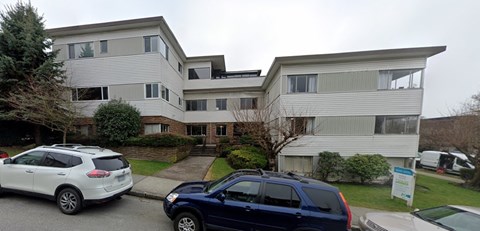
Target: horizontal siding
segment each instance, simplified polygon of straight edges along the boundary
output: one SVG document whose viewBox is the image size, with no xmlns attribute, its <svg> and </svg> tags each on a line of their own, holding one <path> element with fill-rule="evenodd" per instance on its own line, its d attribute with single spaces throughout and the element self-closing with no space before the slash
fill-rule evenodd
<svg viewBox="0 0 480 231">
<path fill-rule="evenodd" d="M 229 122 L 235 122 L 235 120 L 231 111 L 189 111 L 185 112 L 185 118 L 184 122 L 187 123 L 202 123 Z"/>
<path fill-rule="evenodd" d="M 115 99 L 120 99 L 129 101 L 132 100 L 138 101 L 139 100 L 143 100 L 145 99 L 145 95 L 144 84 L 131 84 L 129 85 L 115 85 L 109 86 L 109 90 L 110 98 Z"/>
<path fill-rule="evenodd" d="M 185 95 L 185 99 L 187 100 L 202 99 L 224 99 L 237 98 L 235 99 L 242 98 L 250 98 L 255 97 L 259 98 L 263 97 L 263 92 L 259 91 L 258 92 L 254 91 L 240 91 L 236 92 L 225 92 L 205 93 L 186 93 Z"/>
<path fill-rule="evenodd" d="M 419 135 L 377 135 L 373 136 L 306 136 L 302 137 L 298 140 L 293 142 L 282 150 L 281 155 L 314 156 L 318 156 L 318 153 L 325 151 L 339 152 L 341 156 L 352 156 L 358 153 L 363 154 L 381 154 L 387 157 L 415 157 L 418 150 L 419 139 Z"/>
<path fill-rule="evenodd" d="M 339 93 L 321 94 L 290 94 L 281 96 L 281 104 L 288 114 L 295 116 L 298 112 L 303 116 L 360 116 L 383 115 L 421 115 L 421 110 L 423 89 L 405 89 L 403 90 L 392 90 L 368 92 Z"/>
<path fill-rule="evenodd" d="M 373 135 L 375 126 L 375 116 L 352 116 L 348 117 L 319 117 L 315 118 L 316 128 L 315 134 L 324 136 L 325 135 Z"/>
<path fill-rule="evenodd" d="M 74 43 L 79 43 L 83 42 L 92 41 L 109 40 L 130 38 L 137 37 L 141 37 L 151 35 L 158 35 L 160 32 L 160 26 L 151 26 L 153 27 L 148 27 L 126 30 L 122 30 L 105 32 L 91 33 L 71 36 L 67 36 L 55 37 L 55 45 L 62 45 Z"/>
<path fill-rule="evenodd" d="M 364 91 L 373 91 L 377 90 L 378 83 L 378 71 L 360 71 L 358 72 L 346 72 L 338 73 L 320 74 L 318 80 L 318 93 L 341 92 Z"/>
<path fill-rule="evenodd" d="M 310 64 L 300 65 L 282 65 L 282 75 L 303 74 L 328 73 L 348 72 L 363 71 L 388 70 L 398 69 L 419 68 L 426 68 L 426 58 L 412 58 L 410 59 L 397 59 L 387 60 L 367 61 L 357 62 L 335 63 Z"/>
<path fill-rule="evenodd" d="M 206 79 L 188 80 L 188 75 L 185 81 L 184 90 L 220 89 L 229 88 L 243 88 L 247 87 L 256 88 L 260 88 L 265 78 L 265 77 L 240 78 L 222 79 Z"/>
</svg>

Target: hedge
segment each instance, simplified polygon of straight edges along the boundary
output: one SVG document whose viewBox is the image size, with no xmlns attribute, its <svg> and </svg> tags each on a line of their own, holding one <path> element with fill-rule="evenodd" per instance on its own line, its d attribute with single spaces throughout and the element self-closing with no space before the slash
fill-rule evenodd
<svg viewBox="0 0 480 231">
<path fill-rule="evenodd" d="M 265 154 L 259 149 L 251 146 L 246 146 L 248 147 L 243 147 L 237 150 L 233 150 L 227 157 L 227 161 L 232 168 L 237 169 L 250 169 L 265 168 L 268 162 Z"/>
<path fill-rule="evenodd" d="M 128 138 L 124 143 L 125 146 L 130 146 L 151 147 L 174 147 L 186 145 L 194 145 L 196 141 L 195 139 L 190 137 L 176 134 L 168 133 L 161 133 L 157 134 L 153 134 L 136 137 Z"/>
</svg>

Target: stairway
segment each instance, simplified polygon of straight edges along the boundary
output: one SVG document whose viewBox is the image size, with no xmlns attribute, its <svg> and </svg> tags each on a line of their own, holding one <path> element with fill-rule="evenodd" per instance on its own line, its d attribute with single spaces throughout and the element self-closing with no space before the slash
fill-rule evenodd
<svg viewBox="0 0 480 231">
<path fill-rule="evenodd" d="M 190 156 L 210 156 L 215 157 L 217 156 L 216 149 L 216 144 L 210 145 L 207 144 L 205 147 L 202 145 L 197 145 L 192 148 L 190 152 Z"/>
</svg>

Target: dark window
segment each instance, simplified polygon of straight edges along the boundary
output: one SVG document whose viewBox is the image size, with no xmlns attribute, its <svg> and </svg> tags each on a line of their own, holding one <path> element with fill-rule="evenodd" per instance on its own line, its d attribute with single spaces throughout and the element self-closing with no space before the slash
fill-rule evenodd
<svg viewBox="0 0 480 231">
<path fill-rule="evenodd" d="M 188 69 L 189 79 L 210 79 L 210 75 L 211 75 L 209 66 L 205 68 L 196 68 Z"/>
<path fill-rule="evenodd" d="M 96 169 L 98 170 L 113 171 L 122 169 L 130 167 L 129 166 L 129 164 L 127 160 L 122 156 L 110 156 L 108 157 L 102 157 L 94 159 L 92 159 Z"/>
<path fill-rule="evenodd" d="M 83 58 L 90 57 L 94 57 L 94 55 L 93 42 L 84 42 L 86 43 L 69 44 L 69 59 Z"/>
<path fill-rule="evenodd" d="M 73 167 L 79 165 L 83 163 L 81 158 L 80 157 L 72 156 L 71 159 L 71 166 Z"/>
<path fill-rule="evenodd" d="M 375 134 L 417 134 L 418 116 L 376 116 L 375 127 Z"/>
<path fill-rule="evenodd" d="M 86 100 L 108 100 L 108 87 L 95 87 L 91 88 L 77 88 L 72 90 L 72 99 L 73 101 Z"/>
<path fill-rule="evenodd" d="M 260 184 L 259 182 L 243 181 L 241 181 L 231 186 L 225 190 L 225 192 L 226 200 L 239 201 L 253 203 L 257 201 L 258 191 L 259 193 Z"/>
<path fill-rule="evenodd" d="M 69 59 L 75 59 L 75 48 L 74 44 L 69 44 L 68 47 L 69 55 Z"/>
<path fill-rule="evenodd" d="M 216 109 L 219 110 L 227 110 L 227 99 L 216 99 Z"/>
<path fill-rule="evenodd" d="M 146 98 L 158 98 L 159 96 L 159 91 L 158 84 L 147 84 L 145 85 L 146 87 Z"/>
<path fill-rule="evenodd" d="M 100 43 L 100 53 L 108 53 L 108 44 L 107 40 L 101 40 Z"/>
<path fill-rule="evenodd" d="M 187 100 L 186 103 L 186 110 L 189 111 L 206 111 L 207 109 L 207 100 Z"/>
<path fill-rule="evenodd" d="M 206 135 L 207 133 L 207 126 L 205 125 L 187 125 L 187 135 L 195 136 Z"/>
<path fill-rule="evenodd" d="M 219 136 L 226 136 L 227 134 L 227 126 L 225 125 L 217 125 L 216 128 L 216 135 Z"/>
<path fill-rule="evenodd" d="M 161 94 L 163 99 L 166 99 L 164 100 L 169 101 L 169 89 L 163 86 L 162 87 Z"/>
<path fill-rule="evenodd" d="M 288 117 L 287 120 L 290 120 L 290 129 L 291 127 L 293 133 L 298 134 L 313 134 L 314 132 L 314 117 Z"/>
<path fill-rule="evenodd" d="M 242 109 L 257 109 L 257 98 L 241 98 L 241 102 L 240 107 Z"/>
<path fill-rule="evenodd" d="M 295 190 L 291 187 L 290 186 L 277 184 L 268 183 L 266 184 L 265 193 L 264 204 L 268 205 L 285 207 L 298 208 L 300 205 L 300 200 Z"/>
<path fill-rule="evenodd" d="M 311 188 L 303 188 L 303 190 L 314 204 L 316 208 L 323 212 L 326 212 L 336 214 L 342 214 L 341 206 L 339 200 L 339 199 L 334 192 Z"/>
<path fill-rule="evenodd" d="M 28 153 L 19 157 L 14 159 L 13 164 L 28 165 L 37 165 L 37 166 L 41 164 L 41 161 L 44 155 L 44 152 L 38 151 L 34 151 L 29 153 Z"/>
<path fill-rule="evenodd" d="M 179 73 L 183 73 L 183 65 L 180 63 L 178 63 L 178 69 Z"/>
<path fill-rule="evenodd" d="M 64 168 L 69 167 L 71 157 L 72 156 L 63 154 L 55 153 L 47 153 L 42 165 L 52 167 Z"/>
<path fill-rule="evenodd" d="M 288 76 L 287 91 L 289 93 L 314 93 L 318 90 L 316 90 L 317 86 L 317 75 L 291 75 L 293 76 Z"/>
</svg>

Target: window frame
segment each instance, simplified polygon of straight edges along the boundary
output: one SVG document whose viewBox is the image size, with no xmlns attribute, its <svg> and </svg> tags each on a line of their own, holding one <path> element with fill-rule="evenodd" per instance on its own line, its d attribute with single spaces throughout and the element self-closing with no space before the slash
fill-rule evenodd
<svg viewBox="0 0 480 231">
<path fill-rule="evenodd" d="M 208 103 L 206 99 L 198 99 L 194 100 L 186 100 L 186 111 L 207 111 L 208 105 L 207 105 Z M 193 106 L 192 104 L 194 101 L 196 105 L 195 106 L 197 110 L 193 110 Z M 201 109 L 200 110 L 197 108 L 201 107 Z M 204 105 L 204 109 L 203 109 L 202 105 L 203 106 Z M 199 102 L 203 102 L 201 103 Z M 204 104 L 203 103 L 204 102 Z"/>
<path fill-rule="evenodd" d="M 96 101 L 109 101 L 110 99 L 110 91 L 109 86 L 98 86 L 94 87 L 84 87 L 72 88 L 72 92 L 71 99 L 73 102 L 77 102 Z M 99 88 L 101 89 L 100 96 L 101 94 L 101 99 L 91 99 L 93 100 L 85 99 L 79 100 L 78 91 L 80 89 L 90 89 L 93 88 Z M 107 91 L 107 96 L 105 99 L 105 88 Z M 75 92 L 75 96 L 74 98 L 74 94 Z"/>
<path fill-rule="evenodd" d="M 303 201 L 300 195 L 295 187 L 291 185 L 277 182 L 266 181 L 264 184 L 262 192 L 262 197 L 259 203 L 265 206 L 270 206 L 283 208 L 292 209 L 299 209 L 302 207 L 302 203 Z M 290 200 L 290 206 L 288 207 L 279 205 L 265 204 L 265 199 L 267 195 L 267 188 L 269 184 L 272 185 L 277 185 L 281 186 L 288 187 L 291 189 Z M 299 201 L 297 207 L 293 207 L 293 197 L 294 193 L 295 193 Z"/>
<path fill-rule="evenodd" d="M 227 136 L 227 125 L 225 124 L 217 124 L 216 127 L 215 132 L 216 130 L 216 136 Z"/>
<path fill-rule="evenodd" d="M 259 204 L 259 203 L 263 197 L 264 194 L 262 188 L 262 184 L 264 184 L 260 181 L 250 180 L 239 180 L 235 182 L 233 182 L 227 186 L 222 190 L 225 196 L 225 200 L 228 201 L 233 201 L 243 203 L 250 203 Z M 237 185 L 242 183 L 244 182 L 248 182 L 258 184 L 258 190 L 253 201 L 235 200 L 231 200 L 228 193 L 229 193 L 228 189 L 233 187 Z M 244 192 L 241 193 L 245 194 Z"/>
<path fill-rule="evenodd" d="M 240 109 L 243 110 L 254 110 L 258 109 L 258 100 L 255 96 L 255 98 L 240 98 Z M 247 100 L 251 101 L 249 102 L 245 101 Z M 248 106 L 250 107 L 247 107 Z"/>
<path fill-rule="evenodd" d="M 287 94 L 304 94 L 308 93 L 309 94 L 313 94 L 318 93 L 318 74 L 301 74 L 299 75 L 287 75 Z M 298 79 L 300 78 L 305 78 L 305 85 L 304 87 L 305 91 L 299 91 L 298 85 L 299 87 Z M 315 79 L 313 86 L 314 89 L 311 92 L 310 87 L 310 83 L 311 79 Z M 295 78 L 295 82 L 294 87 L 295 89 L 292 90 L 292 84 L 291 79 L 292 79 Z"/>
<path fill-rule="evenodd" d="M 188 68 L 188 80 L 202 80 L 211 79 L 212 77 L 211 67 L 198 67 L 196 68 Z M 196 70 L 198 69 L 208 69 L 209 76 L 207 77 L 209 78 L 191 78 L 191 72 Z"/>
<path fill-rule="evenodd" d="M 144 124 L 144 132 L 143 130 L 144 135 L 154 134 L 163 133 L 169 133 L 170 131 L 170 126 L 169 124 L 159 123 L 147 123 L 149 124 Z M 148 132 L 147 134 L 147 126 L 157 127 L 158 132 Z"/>
<path fill-rule="evenodd" d="M 227 99 L 225 98 L 221 98 L 223 99 L 216 99 L 216 110 L 219 111 L 226 111 L 227 109 Z M 219 104 L 220 102 L 220 106 Z"/>
<path fill-rule="evenodd" d="M 183 74 L 183 66 L 179 61 L 178 64 L 177 69 L 180 74 Z"/>
<path fill-rule="evenodd" d="M 374 135 L 418 135 L 419 133 L 419 119 L 420 121 L 419 115 L 380 115 L 382 116 L 377 115 L 375 118 L 374 131 Z M 394 128 L 392 127 L 388 128 L 387 126 L 393 126 L 393 124 L 396 119 L 399 120 L 397 119 L 404 120 L 401 122 L 405 122 L 403 125 L 403 132 L 398 133 L 396 132 L 392 132 Z M 415 124 L 415 132 L 411 133 L 410 130 L 410 126 L 411 124 Z M 381 124 L 377 123 L 381 120 Z M 412 118 L 416 118 L 413 121 Z M 411 123 L 411 121 L 413 122 L 415 123 Z"/>
<path fill-rule="evenodd" d="M 94 42 L 92 41 L 88 41 L 86 42 L 72 43 L 68 44 L 68 59 L 71 60 L 89 58 L 94 58 L 95 56 L 95 49 Z M 90 46 L 92 50 L 92 56 L 89 56 L 79 57 L 80 55 L 79 53 L 77 58 L 76 52 L 76 46 L 80 46 L 80 50 L 82 47 L 81 47 L 82 45 L 86 46 L 86 44 L 91 44 Z M 73 58 L 72 56 L 73 54 Z"/>
<path fill-rule="evenodd" d="M 170 90 L 166 87 L 163 85 L 161 87 L 161 98 L 169 102 L 170 96 Z"/>
<path fill-rule="evenodd" d="M 148 36 L 144 36 L 144 53 L 160 53 L 167 60 L 169 60 L 169 47 L 163 38 L 159 35 L 150 35 Z M 154 40 L 156 40 L 151 38 L 156 38 L 158 42 L 156 43 L 158 44 L 154 45 Z M 148 50 L 147 48 L 147 43 L 149 48 Z M 161 48 L 165 47 L 164 48 L 164 49 Z M 148 39 L 148 43 L 147 42 Z"/>
<path fill-rule="evenodd" d="M 144 97 L 146 99 L 159 99 L 160 97 L 160 90 L 159 83 L 148 83 L 144 84 L 144 92 L 145 90 Z M 156 86 L 157 90 L 157 95 L 155 98 L 154 93 L 155 92 L 153 87 Z M 150 89 L 151 93 L 149 94 L 152 96 L 148 97 L 148 85 L 150 85 Z"/>
<path fill-rule="evenodd" d="M 186 125 L 186 132 L 187 136 L 206 136 L 208 132 L 208 126 L 204 124 L 189 124 L 191 125 Z M 193 127 L 199 127 L 201 128 L 200 131 L 201 134 L 193 134 Z"/>
<path fill-rule="evenodd" d="M 108 40 L 100 40 L 100 54 L 107 54 L 108 52 Z M 106 46 L 102 46 L 103 43 Z"/>
</svg>

